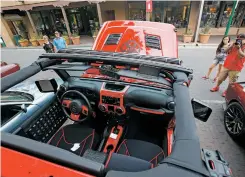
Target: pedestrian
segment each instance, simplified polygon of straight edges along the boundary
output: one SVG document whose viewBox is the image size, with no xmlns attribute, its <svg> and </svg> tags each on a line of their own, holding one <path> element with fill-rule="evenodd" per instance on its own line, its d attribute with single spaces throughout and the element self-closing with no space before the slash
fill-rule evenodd
<svg viewBox="0 0 245 177">
<path fill-rule="evenodd" d="M 226 50 L 227 52 L 228 50 L 228 54 L 225 61 L 218 79 L 216 86 L 214 87 L 209 91 L 214 92 L 215 92 L 219 90 L 219 87 L 224 80 L 226 80 L 227 77 L 229 77 L 229 83 L 231 83 L 236 82 L 242 69 L 243 69 L 245 61 L 245 34 L 239 34 L 237 37 L 236 42 L 228 47 Z M 224 91 L 222 95 L 224 98 L 226 95 L 226 91 Z"/>
<path fill-rule="evenodd" d="M 57 31 L 55 31 L 55 39 L 53 41 L 54 46 L 55 50 L 55 52 L 57 52 L 61 49 L 63 49 L 67 48 L 67 46 L 66 42 L 64 38 L 59 35 L 61 34 Z"/>
<path fill-rule="evenodd" d="M 213 78 L 214 83 L 217 79 L 220 73 L 222 66 L 223 65 L 225 60 L 227 56 L 227 50 L 230 44 L 230 37 L 226 36 L 225 35 L 222 39 L 221 43 L 219 44 L 217 49 L 216 51 L 216 55 L 213 61 L 213 63 L 209 68 L 207 75 L 206 75 L 201 78 L 205 79 L 209 79 L 211 73 L 214 68 L 218 65 L 218 71 L 214 79 Z"/>
<path fill-rule="evenodd" d="M 50 43 L 48 36 L 44 35 L 43 38 L 44 41 L 43 48 L 46 52 L 47 53 L 54 53 L 54 45 L 53 45 L 51 41 Z"/>
</svg>

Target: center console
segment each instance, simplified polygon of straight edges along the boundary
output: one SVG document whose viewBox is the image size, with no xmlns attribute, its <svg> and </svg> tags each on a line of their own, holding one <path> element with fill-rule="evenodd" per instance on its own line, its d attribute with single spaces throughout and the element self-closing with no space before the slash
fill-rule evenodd
<svg viewBox="0 0 245 177">
<path fill-rule="evenodd" d="M 120 116 L 126 113 L 126 109 L 125 109 L 123 101 L 124 99 L 124 94 L 125 94 L 129 87 L 130 86 L 118 85 L 120 84 L 103 83 L 100 92 L 100 99 L 98 107 L 102 112 L 116 114 Z"/>
</svg>

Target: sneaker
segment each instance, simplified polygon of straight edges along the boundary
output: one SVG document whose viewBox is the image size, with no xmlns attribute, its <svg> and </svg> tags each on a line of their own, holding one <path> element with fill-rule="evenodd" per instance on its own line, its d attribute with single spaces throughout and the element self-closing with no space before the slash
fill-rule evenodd
<svg viewBox="0 0 245 177">
<path fill-rule="evenodd" d="M 226 92 L 225 90 L 222 94 L 222 97 L 225 97 L 226 96 Z"/>
<path fill-rule="evenodd" d="M 206 79 L 210 79 L 206 76 L 201 77 L 206 80 Z"/>
<path fill-rule="evenodd" d="M 210 90 L 211 92 L 215 92 L 219 91 L 219 87 L 215 86 L 217 87 L 215 87 Z"/>
</svg>

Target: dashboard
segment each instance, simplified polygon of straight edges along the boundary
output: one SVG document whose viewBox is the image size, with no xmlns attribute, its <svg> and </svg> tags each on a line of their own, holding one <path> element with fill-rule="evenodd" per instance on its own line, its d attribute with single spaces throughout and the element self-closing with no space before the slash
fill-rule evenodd
<svg viewBox="0 0 245 177">
<path fill-rule="evenodd" d="M 147 113 L 156 114 L 160 115 L 168 113 L 173 113 L 174 109 L 174 100 L 173 93 L 172 89 L 168 89 L 156 88 L 148 86 L 144 86 L 135 84 L 130 84 L 122 82 L 108 81 L 104 81 L 97 79 L 88 79 L 72 77 L 67 81 L 61 85 L 59 92 L 63 93 L 68 90 L 76 90 L 82 92 L 86 96 L 93 106 L 97 107 L 101 112 L 108 113 L 114 113 L 120 116 L 126 114 L 128 110 L 130 110 Z M 70 95 L 71 100 L 74 95 Z"/>
<path fill-rule="evenodd" d="M 105 81 L 97 79 L 90 79 L 71 77 L 61 85 L 58 91 L 58 96 L 69 90 L 76 90 L 81 92 L 87 97 L 91 104 L 92 108 L 100 111 L 106 114 L 112 114 L 122 116 L 133 111 L 150 114 L 161 115 L 165 116 L 169 114 L 171 118 L 174 113 L 174 101 L 173 90 L 169 89 L 156 88 L 148 86 L 111 81 Z M 67 119 L 55 94 L 47 93 L 35 101 L 35 105 L 29 106 L 26 113 L 22 113 L 14 118 L 1 128 L 1 131 L 7 132 L 30 138 L 42 142 L 47 143 L 52 136 Z M 67 95 L 72 99 L 76 99 L 76 95 Z"/>
</svg>

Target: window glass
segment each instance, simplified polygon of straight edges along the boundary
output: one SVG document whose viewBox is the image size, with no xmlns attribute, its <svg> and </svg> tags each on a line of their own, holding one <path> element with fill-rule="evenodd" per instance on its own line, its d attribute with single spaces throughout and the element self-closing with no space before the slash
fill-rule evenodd
<svg viewBox="0 0 245 177">
<path fill-rule="evenodd" d="M 233 18 L 232 26 L 237 27 L 245 27 L 245 2 L 239 2 L 239 3 L 235 12 L 235 14 Z"/>
<path fill-rule="evenodd" d="M 146 19 L 146 2 L 144 1 L 140 1 L 138 2 L 128 2 L 129 12 L 129 20 L 134 20 L 145 21 Z"/>
<path fill-rule="evenodd" d="M 220 8 L 219 9 L 220 5 L 220 2 L 218 1 L 205 1 L 204 3 L 203 12 L 202 14 L 200 27 L 205 27 L 203 26 L 209 25 L 211 27 L 215 27 L 217 21 Z"/>
</svg>

